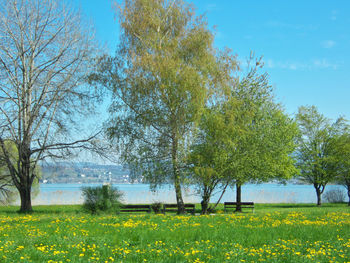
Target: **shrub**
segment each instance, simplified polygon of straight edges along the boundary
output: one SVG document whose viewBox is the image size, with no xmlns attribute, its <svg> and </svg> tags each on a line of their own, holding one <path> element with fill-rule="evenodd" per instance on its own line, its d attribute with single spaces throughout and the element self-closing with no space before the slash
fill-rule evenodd
<svg viewBox="0 0 350 263">
<path fill-rule="evenodd" d="M 82 192 L 84 199 L 83 208 L 93 214 L 95 214 L 101 211 L 106 212 L 108 211 L 113 212 L 117 212 L 119 208 L 121 203 L 120 201 L 122 197 L 122 193 L 116 188 L 112 187 L 109 185 L 102 185 L 104 186 L 88 187 L 83 187 Z"/>
<path fill-rule="evenodd" d="M 154 202 L 151 206 L 153 211 L 154 211 L 155 214 L 159 214 L 161 212 L 161 208 L 162 204 L 161 202 Z"/>
<path fill-rule="evenodd" d="M 329 203 L 340 203 L 344 202 L 345 198 L 345 196 L 344 191 L 338 188 L 339 189 L 334 189 L 327 191 L 324 195 L 324 199 Z"/>
</svg>

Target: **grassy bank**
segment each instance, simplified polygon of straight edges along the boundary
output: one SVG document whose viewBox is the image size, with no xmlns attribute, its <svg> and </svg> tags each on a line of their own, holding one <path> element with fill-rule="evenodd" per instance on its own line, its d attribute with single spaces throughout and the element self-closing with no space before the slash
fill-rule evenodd
<svg viewBox="0 0 350 263">
<path fill-rule="evenodd" d="M 80 206 L 39 206 L 34 208 L 36 212 L 30 215 L 17 214 L 18 207 L 0 207 L 0 262 L 7 262 L 264 262 L 350 262 L 350 210 L 345 204 L 339 205 L 325 204 L 324 208 L 306 204 L 301 205 L 287 204 L 258 204 L 254 213 L 232 214 L 220 214 L 208 216 L 143 215 L 104 215 L 92 216 L 83 212 Z"/>
</svg>

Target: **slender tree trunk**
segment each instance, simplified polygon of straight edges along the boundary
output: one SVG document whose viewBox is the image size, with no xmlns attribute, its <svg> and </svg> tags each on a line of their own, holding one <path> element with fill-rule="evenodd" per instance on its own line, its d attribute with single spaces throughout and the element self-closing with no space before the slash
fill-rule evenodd
<svg viewBox="0 0 350 263">
<path fill-rule="evenodd" d="M 238 181 L 236 184 L 236 204 L 237 202 L 236 210 L 234 211 L 238 212 L 242 212 L 241 203 L 241 185 Z"/>
<path fill-rule="evenodd" d="M 182 192 L 181 187 L 179 175 L 178 173 L 174 173 L 175 187 L 176 199 L 178 207 L 178 214 L 183 214 L 185 213 L 184 204 L 182 196 Z"/>
<path fill-rule="evenodd" d="M 202 197 L 201 206 L 201 210 L 202 208 L 201 214 L 208 214 L 209 210 L 208 212 L 209 206 L 208 208 L 209 204 L 210 195 L 209 191 L 204 191 L 204 193 Z"/>
<path fill-rule="evenodd" d="M 314 185 L 316 191 L 317 199 L 317 206 L 321 206 L 322 203 L 321 196 L 322 193 L 319 185 L 315 184 Z"/>
<path fill-rule="evenodd" d="M 220 202 L 228 186 L 228 184 L 227 182 L 218 200 L 212 209 L 215 210 L 215 209 Z"/>
<path fill-rule="evenodd" d="M 176 199 L 178 208 L 178 214 L 183 214 L 185 213 L 184 204 L 182 196 L 182 193 L 180 179 L 180 173 L 178 165 L 177 152 L 178 142 L 176 136 L 177 135 L 173 135 L 172 146 L 172 160 L 173 168 L 174 182 L 174 186 L 176 195 Z"/>
<path fill-rule="evenodd" d="M 348 201 L 348 206 L 350 206 L 350 185 L 347 185 L 347 192 L 349 200 Z"/>
</svg>

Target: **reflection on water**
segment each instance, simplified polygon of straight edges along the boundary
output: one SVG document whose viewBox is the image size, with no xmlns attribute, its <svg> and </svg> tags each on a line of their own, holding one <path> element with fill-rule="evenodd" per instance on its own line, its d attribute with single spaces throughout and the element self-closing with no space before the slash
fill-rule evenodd
<svg viewBox="0 0 350 263">
<path fill-rule="evenodd" d="M 252 201 L 258 203 L 312 203 L 316 202 L 316 196 L 315 191 L 312 185 L 294 185 L 262 184 L 258 185 L 252 184 L 247 184 L 242 187 L 242 201 Z M 40 192 L 37 197 L 33 200 L 33 205 L 68 204 L 79 204 L 83 203 L 81 188 L 83 186 L 92 186 L 92 184 L 40 184 Z M 165 203 L 176 203 L 175 192 L 171 186 L 166 186 L 155 192 L 149 191 L 149 185 L 145 184 L 117 184 L 116 187 L 124 193 L 123 201 L 126 203 L 152 203 L 157 201 Z M 190 203 L 195 202 L 199 203 L 201 199 L 196 193 L 194 188 L 191 187 L 183 190 L 184 198 L 184 202 Z M 227 189 L 221 201 L 235 201 L 235 191 L 231 189 Z M 217 192 L 210 201 L 215 203 L 222 192 Z M 341 187 L 342 186 L 331 185 L 326 187 L 326 191 L 332 189 Z"/>
</svg>

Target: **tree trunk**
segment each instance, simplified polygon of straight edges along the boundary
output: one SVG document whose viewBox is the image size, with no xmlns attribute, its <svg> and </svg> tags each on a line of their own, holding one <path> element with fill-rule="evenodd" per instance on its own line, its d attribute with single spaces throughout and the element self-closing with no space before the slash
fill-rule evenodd
<svg viewBox="0 0 350 263">
<path fill-rule="evenodd" d="M 217 206 L 220 202 L 225 192 L 228 185 L 228 184 L 227 182 L 218 200 L 212 209 L 215 210 Z"/>
<path fill-rule="evenodd" d="M 180 171 L 179 171 L 177 155 L 178 141 L 175 134 L 173 134 L 172 141 L 172 160 L 173 168 L 174 180 L 174 184 L 176 196 L 176 200 L 178 208 L 178 214 L 183 214 L 185 213 L 184 204 L 182 196 L 182 193 L 180 179 Z"/>
<path fill-rule="evenodd" d="M 176 173 L 174 175 L 175 185 L 176 201 L 177 201 L 178 211 L 177 213 L 179 214 L 183 214 L 185 213 L 184 204 L 182 196 L 182 192 L 181 187 L 179 175 L 180 174 Z"/>
<path fill-rule="evenodd" d="M 349 200 L 348 202 L 348 206 L 350 206 L 350 185 L 348 185 L 347 188 L 347 192 Z"/>
<path fill-rule="evenodd" d="M 26 213 L 34 211 L 32 210 L 31 197 L 31 186 L 28 185 L 23 187 L 19 189 L 20 194 L 21 204 L 20 212 Z"/>
<path fill-rule="evenodd" d="M 318 185 L 314 185 L 316 191 L 317 199 L 317 206 L 321 206 L 322 202 L 321 201 L 321 193 L 322 195 L 320 188 L 320 186 Z"/>
<path fill-rule="evenodd" d="M 209 195 L 208 194 L 204 194 L 202 198 L 201 205 L 201 210 L 202 208 L 201 214 L 208 214 L 209 210 L 208 212 L 209 199 Z"/>
<path fill-rule="evenodd" d="M 24 147 L 20 148 L 22 153 L 21 164 L 21 169 L 20 184 L 18 189 L 20 196 L 21 201 L 21 205 L 20 212 L 26 213 L 28 212 L 32 212 L 31 195 L 31 189 L 34 176 L 30 174 L 31 168 L 30 155 L 30 151 L 29 147 Z"/>
<path fill-rule="evenodd" d="M 236 184 L 236 202 L 237 204 L 235 212 L 242 212 L 241 203 L 241 185 L 238 181 Z"/>
</svg>

